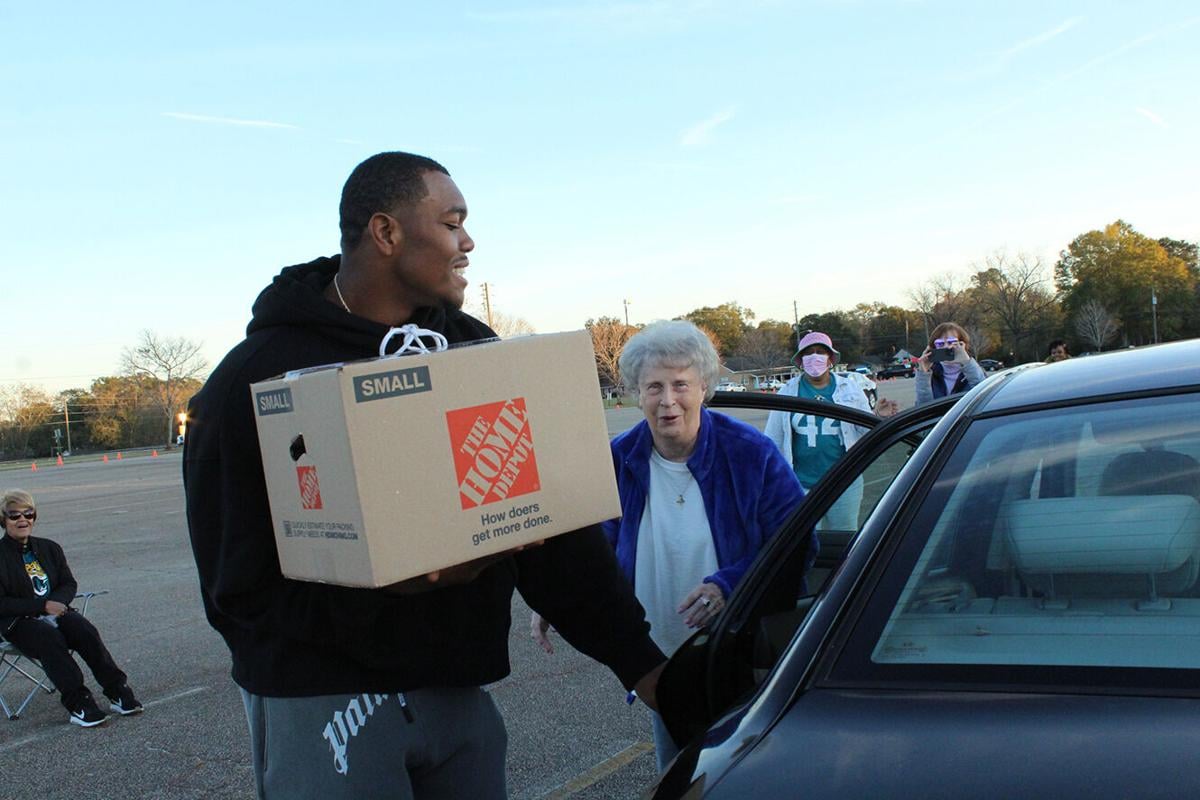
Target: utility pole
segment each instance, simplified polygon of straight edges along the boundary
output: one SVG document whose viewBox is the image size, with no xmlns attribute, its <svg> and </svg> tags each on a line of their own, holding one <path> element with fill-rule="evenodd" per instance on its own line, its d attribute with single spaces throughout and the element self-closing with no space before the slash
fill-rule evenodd
<svg viewBox="0 0 1200 800">
<path fill-rule="evenodd" d="M 799 344 L 802 337 L 799 329 L 798 312 L 797 302 L 794 299 L 793 303 L 794 321 L 794 330 L 796 335 L 797 347 L 799 347 Z"/>
<path fill-rule="evenodd" d="M 1156 345 L 1159 341 L 1157 327 L 1157 304 L 1156 289 L 1152 285 L 1152 295 L 1151 299 L 1153 328 L 1153 341 Z"/>
<path fill-rule="evenodd" d="M 628 329 L 629 326 L 629 322 L 628 307 L 630 303 L 627 299 L 623 299 L 624 312 L 625 320 L 625 324 Z"/>
<path fill-rule="evenodd" d="M 488 326 L 493 328 L 493 323 L 492 312 L 490 302 L 489 284 L 485 282 L 482 285 L 482 289 L 484 300 L 485 310 Z"/>
<path fill-rule="evenodd" d="M 66 430 L 67 452 L 71 452 L 70 420 L 69 419 L 69 401 L 64 396 L 64 417 Z"/>
</svg>

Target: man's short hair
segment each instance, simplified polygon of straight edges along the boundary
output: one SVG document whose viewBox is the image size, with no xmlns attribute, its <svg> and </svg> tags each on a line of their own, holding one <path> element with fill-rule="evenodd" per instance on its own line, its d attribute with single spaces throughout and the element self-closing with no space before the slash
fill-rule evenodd
<svg viewBox="0 0 1200 800">
<path fill-rule="evenodd" d="M 428 194 L 423 175 L 428 171 L 437 171 L 449 176 L 448 169 L 430 158 L 403 152 L 384 152 L 372 156 L 361 163 L 352 171 L 343 188 L 339 209 L 342 252 L 353 250 L 359 243 L 371 217 L 378 212 L 389 213 L 395 209 L 414 205 Z"/>
</svg>

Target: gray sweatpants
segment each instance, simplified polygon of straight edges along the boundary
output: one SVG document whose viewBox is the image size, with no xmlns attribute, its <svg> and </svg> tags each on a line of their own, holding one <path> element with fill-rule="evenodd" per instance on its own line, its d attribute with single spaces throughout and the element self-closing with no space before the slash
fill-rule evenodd
<svg viewBox="0 0 1200 800">
<path fill-rule="evenodd" d="M 432 800 L 467 797 L 476 800 L 502 800 L 507 796 L 505 779 L 506 729 L 491 697 L 480 688 L 424 689 L 398 694 L 335 695 L 297 698 L 264 697 L 241 690 L 249 725 L 258 796 L 267 800 L 290 800 L 294 798 Z"/>
</svg>

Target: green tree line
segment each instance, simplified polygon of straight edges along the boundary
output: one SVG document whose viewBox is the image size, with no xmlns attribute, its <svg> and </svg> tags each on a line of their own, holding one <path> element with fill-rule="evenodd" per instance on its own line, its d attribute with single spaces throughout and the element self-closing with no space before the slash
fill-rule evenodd
<svg viewBox="0 0 1200 800">
<path fill-rule="evenodd" d="M 21 384 L 0 388 L 0 460 L 50 456 L 64 451 L 89 452 L 163 446 L 175 437 L 163 437 L 167 420 L 162 404 L 163 381 L 146 375 L 100 377 L 86 389 L 69 389 L 53 395 L 36 386 Z M 184 398 L 198 390 L 203 383 L 198 379 L 191 378 L 172 382 Z M 171 425 L 179 424 L 173 418 L 179 411 L 173 411 Z"/>
<path fill-rule="evenodd" d="M 940 322 L 956 321 L 969 332 L 977 357 L 992 357 L 1010 364 L 1044 359 L 1050 341 L 1065 338 L 1075 354 L 1200 336 L 1200 263 L 1197 244 L 1172 238 L 1151 239 L 1120 219 L 1111 224 L 1075 237 L 1052 266 L 1035 257 L 998 251 L 959 272 L 931 277 L 909 291 L 907 307 L 872 301 L 836 311 L 806 313 L 794 322 L 769 319 L 757 320 L 754 312 L 733 301 L 692 310 L 680 316 L 702 327 L 715 342 L 725 365 L 734 370 L 762 370 L 787 364 L 800 331 L 819 330 L 831 335 L 845 362 L 888 363 L 904 352 L 919 355 L 927 345 L 929 332 Z M 599 317 L 585 323 L 592 334 L 602 384 L 617 385 L 616 362 L 625 341 L 638 329 L 614 317 Z"/>
</svg>

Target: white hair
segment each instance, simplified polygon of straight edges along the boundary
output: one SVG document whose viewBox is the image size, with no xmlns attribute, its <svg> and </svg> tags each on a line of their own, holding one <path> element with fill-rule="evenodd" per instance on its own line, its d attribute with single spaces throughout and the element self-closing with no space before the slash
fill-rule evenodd
<svg viewBox="0 0 1200 800">
<path fill-rule="evenodd" d="M 622 381 L 626 387 L 638 391 L 642 374 L 647 367 L 666 366 L 682 369 L 695 368 L 706 387 L 705 400 L 709 400 L 715 391 L 719 372 L 719 361 L 717 351 L 707 336 L 691 322 L 679 320 L 653 322 L 633 336 L 626 344 L 619 359 L 619 369 Z"/>
</svg>

